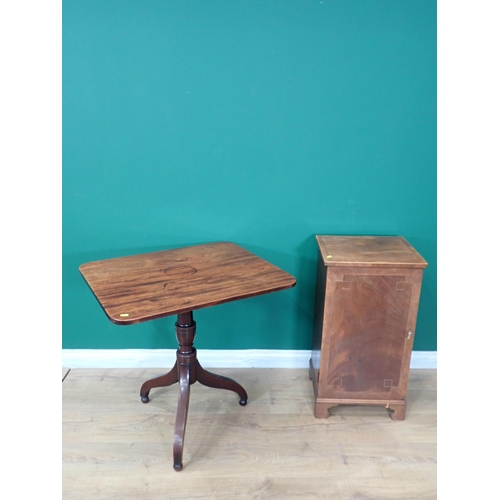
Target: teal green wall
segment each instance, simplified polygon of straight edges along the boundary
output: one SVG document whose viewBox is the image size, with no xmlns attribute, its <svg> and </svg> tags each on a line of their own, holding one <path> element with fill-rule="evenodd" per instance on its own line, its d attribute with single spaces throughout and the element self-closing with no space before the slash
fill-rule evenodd
<svg viewBox="0 0 500 500">
<path fill-rule="evenodd" d="M 294 289 L 197 311 L 197 347 L 217 349 L 310 349 L 317 249 L 314 234 L 403 235 L 430 264 L 425 271 L 415 343 L 415 350 L 436 350 L 436 0 L 291 0 L 285 1 L 215 0 L 63 0 L 63 348 L 176 348 L 172 317 L 134 326 L 115 326 L 108 320 L 79 273 L 78 266 L 88 261 L 222 240 L 235 242 L 293 274 L 298 280 Z"/>
</svg>

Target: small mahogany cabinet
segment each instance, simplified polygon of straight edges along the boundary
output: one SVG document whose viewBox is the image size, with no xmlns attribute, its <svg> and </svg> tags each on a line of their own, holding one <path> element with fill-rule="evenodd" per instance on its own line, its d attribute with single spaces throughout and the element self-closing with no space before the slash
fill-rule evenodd
<svg viewBox="0 0 500 500">
<path fill-rule="evenodd" d="M 406 411 L 406 394 L 410 361 L 415 331 L 423 271 L 428 264 L 403 237 L 355 236 L 316 236 L 319 248 L 315 305 L 312 354 L 310 362 L 310 372 L 315 398 L 315 418 L 325 418 L 329 417 L 329 408 L 340 404 L 383 405 L 391 411 L 391 419 L 404 420 Z"/>
</svg>

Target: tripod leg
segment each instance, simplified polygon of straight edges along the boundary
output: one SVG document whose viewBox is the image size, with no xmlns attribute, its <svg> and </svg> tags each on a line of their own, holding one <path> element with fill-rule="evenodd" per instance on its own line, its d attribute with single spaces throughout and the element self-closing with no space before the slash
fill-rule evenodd
<svg viewBox="0 0 500 500">
<path fill-rule="evenodd" d="M 142 386 L 140 390 L 141 402 L 145 403 L 149 402 L 149 394 L 151 389 L 154 388 L 170 386 L 178 381 L 177 364 L 177 360 L 172 369 L 166 374 L 156 378 L 150 380 L 145 382 Z"/>
<path fill-rule="evenodd" d="M 182 461 L 185 431 L 189 404 L 190 388 L 190 373 L 189 366 L 184 364 L 180 364 L 179 383 L 179 394 L 177 410 L 175 423 L 173 448 L 174 470 L 181 471 L 183 467 Z"/>
<path fill-rule="evenodd" d="M 244 407 L 247 404 L 248 396 L 244 388 L 239 384 L 230 378 L 214 374 L 201 367 L 200 363 L 196 359 L 197 377 L 197 381 L 208 387 L 230 390 L 238 394 L 240 399 L 239 404 Z"/>
</svg>

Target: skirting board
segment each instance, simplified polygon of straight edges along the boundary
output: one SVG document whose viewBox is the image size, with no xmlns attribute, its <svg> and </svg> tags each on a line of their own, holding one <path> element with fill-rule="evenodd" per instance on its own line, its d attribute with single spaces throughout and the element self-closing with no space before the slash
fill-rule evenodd
<svg viewBox="0 0 500 500">
<path fill-rule="evenodd" d="M 173 366 L 176 356 L 176 349 L 128 349 L 106 350 L 82 349 L 62 349 L 62 366 L 68 368 L 162 368 L 169 369 Z M 311 355 L 311 350 L 205 350 L 201 349 L 197 351 L 202 366 L 206 368 L 308 368 Z M 410 369 L 437 369 L 437 351 L 413 351 L 411 356 Z"/>
</svg>

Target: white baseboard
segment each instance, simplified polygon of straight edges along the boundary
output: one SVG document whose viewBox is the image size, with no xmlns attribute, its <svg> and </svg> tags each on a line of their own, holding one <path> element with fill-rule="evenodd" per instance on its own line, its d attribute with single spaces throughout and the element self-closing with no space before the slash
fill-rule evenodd
<svg viewBox="0 0 500 500">
<path fill-rule="evenodd" d="M 176 349 L 115 349 L 105 350 L 83 349 L 62 349 L 62 366 L 68 368 L 163 368 L 168 369 L 172 367 L 175 361 Z M 198 355 L 203 366 L 207 368 L 308 368 L 311 355 L 311 350 L 209 350 L 199 349 Z M 437 351 L 413 351 L 411 356 L 410 369 L 437 369 Z"/>
</svg>

